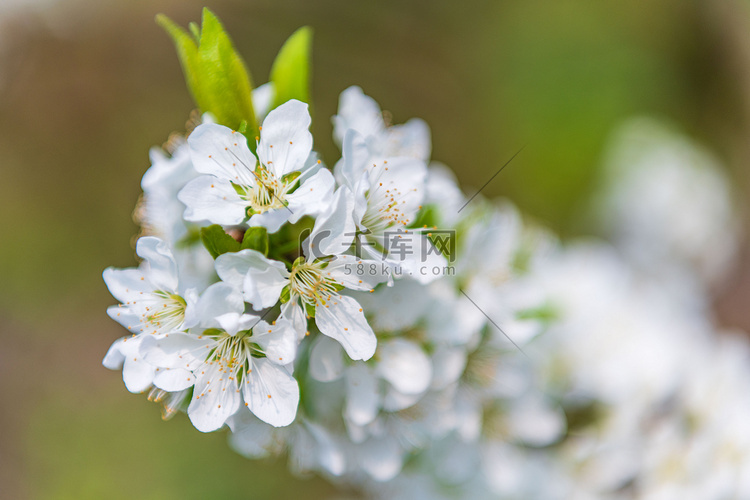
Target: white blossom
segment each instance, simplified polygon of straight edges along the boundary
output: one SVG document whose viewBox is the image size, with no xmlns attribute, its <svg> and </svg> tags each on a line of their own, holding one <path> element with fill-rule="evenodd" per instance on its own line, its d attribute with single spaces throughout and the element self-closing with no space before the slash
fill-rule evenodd
<svg viewBox="0 0 750 500">
<path fill-rule="evenodd" d="M 186 220 L 198 222 L 204 221 L 224 225 L 264 226 L 273 234 L 287 221 L 294 223 L 305 215 L 315 214 L 324 208 L 333 189 L 333 179 L 329 171 L 319 165 L 312 153 L 312 136 L 309 131 L 310 119 L 306 104 L 292 100 L 271 111 L 263 122 L 257 147 L 258 159 L 249 149 L 246 136 L 215 123 L 198 126 L 188 139 L 194 168 L 203 175 L 189 182 L 179 194 L 179 198 L 187 207 L 184 216 Z"/>
</svg>

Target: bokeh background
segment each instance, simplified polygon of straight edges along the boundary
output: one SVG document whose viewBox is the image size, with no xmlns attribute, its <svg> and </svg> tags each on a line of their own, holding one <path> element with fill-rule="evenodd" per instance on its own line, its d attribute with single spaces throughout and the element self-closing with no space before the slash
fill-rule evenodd
<svg viewBox="0 0 750 500">
<path fill-rule="evenodd" d="M 470 195 L 522 146 L 523 151 L 483 192 L 512 199 L 529 216 L 567 238 L 596 233 L 589 212 L 610 135 L 622 121 L 634 115 L 656 116 L 711 149 L 725 164 L 740 202 L 750 193 L 750 4 L 739 0 L 653 0 L 649 2 L 388 0 L 376 2 L 284 0 L 205 1 L 163 0 L 1 0 L 0 11 L 0 385 L 0 499 L 267 498 L 328 498 L 334 491 L 321 480 L 292 478 L 281 461 L 251 462 L 229 451 L 223 433 L 197 433 L 183 415 L 163 423 L 158 406 L 124 390 L 120 373 L 105 370 L 100 363 L 108 345 L 124 333 L 104 312 L 113 302 L 100 277 L 104 267 L 134 265 L 132 209 L 140 193 L 140 178 L 149 165 L 148 148 L 163 143 L 172 130 L 182 131 L 192 107 L 170 39 L 153 23 L 154 15 L 162 11 L 183 25 L 198 20 L 204 3 L 222 18 L 258 84 L 265 82 L 274 56 L 286 37 L 302 24 L 314 27 L 314 130 L 317 148 L 330 165 L 337 159 L 329 117 L 336 111 L 338 92 L 356 83 L 392 113 L 394 124 L 418 115 L 433 128 L 433 158 L 451 166 Z M 750 329 L 750 253 L 745 243 L 736 271 L 714 292 L 719 324 Z"/>
</svg>

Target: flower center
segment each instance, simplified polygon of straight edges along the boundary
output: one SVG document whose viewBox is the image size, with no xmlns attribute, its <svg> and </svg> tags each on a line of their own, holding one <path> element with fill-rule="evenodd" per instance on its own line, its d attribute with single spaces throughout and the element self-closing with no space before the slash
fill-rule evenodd
<svg viewBox="0 0 750 500">
<path fill-rule="evenodd" d="M 235 184 L 235 189 L 243 200 L 248 203 L 246 210 L 248 216 L 286 207 L 287 203 L 285 198 L 294 185 L 295 178 L 277 178 L 273 172 L 262 165 L 258 165 L 251 173 L 251 177 L 254 182 L 247 182 L 241 185 Z"/>
<path fill-rule="evenodd" d="M 407 193 L 402 192 L 394 183 L 380 180 L 388 169 L 385 163 L 381 165 L 373 165 L 371 183 L 370 188 L 366 194 L 367 206 L 362 222 L 372 233 L 377 233 L 393 226 L 408 226 L 412 219 L 404 210 Z"/>
<path fill-rule="evenodd" d="M 140 319 L 143 326 L 142 332 L 154 334 L 158 331 L 167 332 L 181 330 L 184 321 L 186 302 L 181 296 L 172 293 L 161 291 L 156 291 L 140 301 L 144 309 Z"/>
<path fill-rule="evenodd" d="M 295 265 L 290 276 L 290 292 L 300 297 L 305 304 L 312 305 L 324 304 L 332 298 L 332 294 L 337 294 L 338 289 L 334 280 L 327 277 L 324 271 L 324 263 L 315 263 L 311 264 L 307 262 Z"/>
<path fill-rule="evenodd" d="M 252 366 L 251 357 L 255 354 L 265 355 L 258 345 L 252 342 L 252 334 L 249 332 L 240 332 L 233 336 L 224 331 L 216 330 L 214 337 L 216 343 L 206 360 L 206 364 L 211 365 L 216 365 L 220 373 L 224 373 L 232 377 L 236 377 L 238 381 L 242 378 L 242 374 L 251 370 Z"/>
</svg>

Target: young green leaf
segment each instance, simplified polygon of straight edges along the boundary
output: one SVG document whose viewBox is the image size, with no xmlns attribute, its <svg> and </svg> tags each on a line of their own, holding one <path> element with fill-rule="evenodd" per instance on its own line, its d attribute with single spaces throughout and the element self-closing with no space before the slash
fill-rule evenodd
<svg viewBox="0 0 750 500">
<path fill-rule="evenodd" d="M 311 52 L 312 28 L 305 26 L 294 32 L 281 48 L 272 66 L 270 78 L 274 88 L 274 94 L 273 109 L 291 99 L 296 99 L 310 104 Z"/>
<path fill-rule="evenodd" d="M 228 235 L 220 225 L 212 225 L 207 227 L 201 228 L 201 239 L 204 245 L 215 260 L 220 255 L 231 252 L 237 252 L 241 249 L 239 242 L 235 240 L 232 236 Z"/>
<path fill-rule="evenodd" d="M 267 257 L 269 248 L 269 241 L 266 228 L 262 227 L 250 227 L 245 233 L 240 248 L 243 249 L 250 249 L 257 250 Z"/>
<path fill-rule="evenodd" d="M 257 127 L 252 101 L 252 85 L 250 76 L 241 57 L 236 51 L 231 40 L 217 17 L 209 10 L 204 7 L 198 56 L 202 72 L 201 77 L 207 89 L 210 110 L 219 122 L 237 131 L 244 119 L 249 125 L 251 133 L 255 134 Z"/>
<path fill-rule="evenodd" d="M 156 15 L 156 23 L 163 28 L 173 40 L 186 80 L 189 91 L 198 107 L 205 111 L 204 107 L 207 103 L 207 99 L 204 97 L 202 84 L 200 80 L 200 64 L 198 58 L 198 49 L 197 40 L 190 36 L 188 32 L 176 24 L 163 14 Z"/>
<path fill-rule="evenodd" d="M 251 149 L 254 149 L 254 139 L 258 131 L 257 123 L 252 102 L 252 80 L 244 62 L 236 50 L 218 18 L 209 10 L 204 8 L 201 28 L 191 23 L 189 32 L 178 26 L 164 15 L 157 15 L 156 22 L 164 28 L 174 41 L 189 89 L 197 105 L 202 112 L 210 112 L 218 123 L 237 130 L 244 122 Z"/>
</svg>

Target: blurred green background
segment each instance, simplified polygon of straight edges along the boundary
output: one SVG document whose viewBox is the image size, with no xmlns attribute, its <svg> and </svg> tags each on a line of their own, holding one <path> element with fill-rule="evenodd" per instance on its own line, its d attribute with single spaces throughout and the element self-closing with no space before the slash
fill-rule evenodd
<svg viewBox="0 0 750 500">
<path fill-rule="evenodd" d="M 223 433 L 199 434 L 182 415 L 162 423 L 158 406 L 126 391 L 118 373 L 105 370 L 99 362 L 111 342 L 125 333 L 104 314 L 112 300 L 100 277 L 104 267 L 133 265 L 133 211 L 150 146 L 162 144 L 173 130 L 182 130 L 192 107 L 172 45 L 152 19 L 161 11 L 182 24 L 199 20 L 203 2 L 170 0 L 8 2 L 0 6 L 0 335 L 0 499 L 254 498 L 328 498 L 334 491 L 319 479 L 292 479 L 282 461 L 250 462 L 228 450 Z M 710 148 L 727 163 L 740 200 L 750 192 L 750 8 L 740 1 L 654 0 L 650 2 L 389 0 L 378 2 L 256 0 L 208 2 L 224 22 L 258 83 L 265 82 L 274 56 L 286 37 L 302 24 L 314 26 L 314 90 L 316 147 L 331 166 L 337 158 L 329 118 L 335 111 L 340 90 L 358 83 L 400 122 L 418 115 L 433 128 L 433 158 L 451 166 L 470 195 L 524 144 L 526 149 L 484 190 L 487 196 L 509 196 L 531 217 L 567 237 L 591 233 L 585 213 L 609 135 L 622 120 L 641 113 L 663 118 Z M 745 250 L 739 271 L 716 296 L 721 323 L 750 329 L 750 267 Z"/>
</svg>

